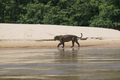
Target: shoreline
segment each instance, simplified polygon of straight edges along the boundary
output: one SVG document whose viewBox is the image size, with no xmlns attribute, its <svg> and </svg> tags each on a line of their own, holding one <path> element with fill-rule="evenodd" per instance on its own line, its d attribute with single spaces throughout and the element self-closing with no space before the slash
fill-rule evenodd
<svg viewBox="0 0 120 80">
<path fill-rule="evenodd" d="M 28 48 L 38 48 L 42 49 L 47 48 L 57 48 L 57 46 L 59 42 L 60 41 L 0 41 L 0 49 L 10 49 L 23 48 L 27 49 Z M 79 40 L 79 41 L 81 48 L 107 48 L 105 47 L 112 48 L 117 48 L 118 47 L 119 49 L 120 45 L 120 40 Z M 65 48 L 70 48 L 70 47 L 72 44 L 71 40 L 70 42 L 66 42 L 65 44 Z M 74 47 L 77 48 L 77 45 L 76 42 Z M 62 44 L 60 47 L 61 49 Z"/>
</svg>

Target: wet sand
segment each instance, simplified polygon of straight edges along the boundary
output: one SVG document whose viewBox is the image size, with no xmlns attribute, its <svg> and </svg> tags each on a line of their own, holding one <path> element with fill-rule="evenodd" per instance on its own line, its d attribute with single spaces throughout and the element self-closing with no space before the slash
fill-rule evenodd
<svg viewBox="0 0 120 80">
<path fill-rule="evenodd" d="M 26 40 L 20 41 L 22 40 L 18 41 L 20 40 L 16 41 L 10 40 L 5 41 L 4 39 L 4 41 L 0 41 L 0 49 L 7 48 L 56 48 L 59 43 L 59 41 L 41 41 L 29 40 L 31 41 Z M 120 40 L 96 40 L 92 39 L 94 40 L 79 40 L 79 42 L 82 48 L 83 47 L 120 47 Z M 65 44 L 65 48 L 70 48 L 71 45 L 72 47 L 72 42 L 70 41 L 71 42 L 66 42 Z M 78 46 L 75 42 L 75 47 L 77 47 Z M 62 46 L 61 44 L 60 48 Z"/>
<path fill-rule="evenodd" d="M 66 48 L 64 49 L 60 48 L 59 50 L 56 48 L 32 48 L 20 48 L 12 49 L 14 48 L 8 49 L 1 49 L 0 52 L 0 79 L 5 80 L 119 80 L 120 78 L 119 73 L 120 75 L 120 47 L 116 48 L 109 47 L 105 48 L 99 47 L 93 48 L 95 47 L 81 47 L 80 49 L 78 48 L 73 48 L 75 49 L 70 48 Z"/>
</svg>

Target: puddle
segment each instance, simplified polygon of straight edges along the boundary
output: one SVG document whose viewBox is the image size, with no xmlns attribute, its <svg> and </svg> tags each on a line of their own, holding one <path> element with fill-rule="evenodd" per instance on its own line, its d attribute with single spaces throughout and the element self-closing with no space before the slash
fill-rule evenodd
<svg viewBox="0 0 120 80">
<path fill-rule="evenodd" d="M 67 48 L 65 49 L 23 49 L 18 49 L 0 50 L 0 79 L 5 80 L 22 80 L 20 79 L 27 80 L 69 80 L 119 80 L 120 78 L 119 73 L 120 75 L 120 49 L 116 48 L 105 48 L 107 49 L 101 48 L 95 48 L 97 49 L 92 48 L 86 49 L 88 48 L 75 49 Z"/>
</svg>

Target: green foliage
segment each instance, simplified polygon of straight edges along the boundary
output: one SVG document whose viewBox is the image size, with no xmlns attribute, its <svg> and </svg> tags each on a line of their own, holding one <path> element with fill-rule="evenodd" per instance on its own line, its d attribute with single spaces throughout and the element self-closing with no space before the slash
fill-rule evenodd
<svg viewBox="0 0 120 80">
<path fill-rule="evenodd" d="M 118 0 L 68 0 L 70 1 L 66 0 L 1 0 L 0 3 L 0 23 L 14 23 L 31 24 L 53 24 L 62 25 L 79 26 L 91 26 L 109 28 L 118 28 L 120 21 L 120 1 Z"/>
<path fill-rule="evenodd" d="M 119 18 L 120 16 L 120 9 L 116 8 L 116 6 L 115 5 L 108 3 L 110 4 L 105 4 L 108 2 L 104 2 L 106 3 L 101 3 L 103 4 L 99 5 L 99 14 L 94 16 L 92 20 L 89 21 L 91 22 L 89 26 L 101 27 L 110 28 L 116 28 L 118 25 L 115 24 L 120 22 Z"/>
<path fill-rule="evenodd" d="M 27 14 L 23 15 L 25 14 L 21 14 L 20 16 L 20 20 L 19 18 L 18 23 L 31 24 L 40 24 L 38 23 L 42 24 L 44 22 L 42 22 L 44 14 L 47 8 L 46 6 L 41 3 L 34 5 L 36 4 L 30 3 L 32 4 L 28 4 L 25 9 L 26 9 L 27 13 L 26 11 Z"/>
</svg>

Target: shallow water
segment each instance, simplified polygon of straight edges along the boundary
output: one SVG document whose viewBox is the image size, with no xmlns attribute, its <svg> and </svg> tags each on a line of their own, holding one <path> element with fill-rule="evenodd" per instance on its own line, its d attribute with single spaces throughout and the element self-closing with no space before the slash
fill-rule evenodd
<svg viewBox="0 0 120 80">
<path fill-rule="evenodd" d="M 118 48 L 105 48 L 107 49 L 101 48 L 95 48 L 97 49 L 91 48 L 83 48 L 79 49 L 75 48 L 76 49 L 67 48 L 65 49 L 23 49 L 1 49 L 0 52 L 0 80 L 22 80 L 20 79 L 27 80 L 120 80 L 120 49 Z"/>
</svg>

